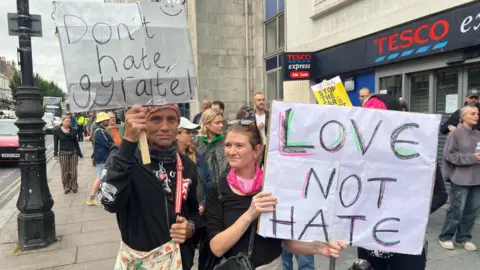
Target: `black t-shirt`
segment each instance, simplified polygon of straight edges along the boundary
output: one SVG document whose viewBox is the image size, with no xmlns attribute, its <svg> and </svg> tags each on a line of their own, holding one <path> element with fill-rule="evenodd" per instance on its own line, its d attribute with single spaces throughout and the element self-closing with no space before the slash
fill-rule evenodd
<svg viewBox="0 0 480 270">
<path fill-rule="evenodd" d="M 238 218 L 246 212 L 250 206 L 253 195 L 245 196 L 241 196 L 234 193 L 228 184 L 227 180 L 224 178 L 219 181 L 218 186 L 215 184 L 210 185 L 207 191 L 206 210 L 207 224 L 207 231 L 210 240 L 236 222 Z M 256 233 L 252 255 L 252 260 L 255 267 L 257 267 L 268 264 L 280 256 L 282 252 L 282 239 L 264 238 Z M 236 244 L 230 250 L 225 253 L 224 257 L 227 258 L 238 255 L 240 253 L 248 251 L 250 229 L 248 229 Z"/>
</svg>

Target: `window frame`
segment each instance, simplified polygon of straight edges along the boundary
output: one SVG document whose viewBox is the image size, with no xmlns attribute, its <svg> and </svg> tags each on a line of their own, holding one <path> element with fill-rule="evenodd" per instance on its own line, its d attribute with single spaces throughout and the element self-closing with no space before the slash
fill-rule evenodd
<svg viewBox="0 0 480 270">
<path fill-rule="evenodd" d="M 267 19 L 266 16 L 266 0 L 264 0 L 264 5 L 265 9 L 264 14 L 264 66 L 264 92 L 267 104 L 270 104 L 271 101 L 276 100 L 283 99 L 283 71 L 281 65 L 281 56 L 285 51 L 286 42 L 285 11 L 285 0 L 278 0 L 276 4 L 277 12 L 275 15 Z M 267 25 L 275 20 L 275 49 L 267 53 Z M 269 96 L 268 85 L 268 75 L 276 72 L 276 81 L 275 96 Z M 283 36 L 283 46 L 280 46 L 280 37 L 279 26 L 280 18 L 283 18 L 284 27 Z M 267 70 L 266 62 L 275 56 L 277 63 L 276 68 L 274 68 Z M 283 1 L 283 9 L 280 9 L 280 3 Z"/>
<path fill-rule="evenodd" d="M 284 39 L 283 46 L 278 46 L 280 45 L 279 32 L 279 25 L 280 17 L 283 16 L 283 20 L 285 24 L 285 19 L 284 12 L 285 11 L 282 11 L 277 14 L 271 18 L 268 18 L 270 19 L 264 21 L 264 26 L 263 24 L 264 30 L 264 57 L 265 59 L 283 53 L 285 50 L 285 43 L 286 45 L 285 39 L 286 35 L 285 34 L 285 25 L 284 26 L 284 36 L 283 34 Z M 276 21 L 275 28 L 276 28 L 275 33 L 275 49 L 270 52 L 267 51 L 267 24 L 272 23 L 270 22 Z"/>
</svg>

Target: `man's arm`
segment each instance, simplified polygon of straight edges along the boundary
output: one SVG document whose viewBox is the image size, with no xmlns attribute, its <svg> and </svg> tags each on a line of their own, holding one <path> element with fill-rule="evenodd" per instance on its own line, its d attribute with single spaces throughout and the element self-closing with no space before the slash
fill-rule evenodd
<svg viewBox="0 0 480 270">
<path fill-rule="evenodd" d="M 451 114 L 451 115 L 445 123 L 441 126 L 440 131 L 441 133 L 445 135 L 449 133 L 450 131 L 449 126 L 452 126 L 456 128 L 459 123 L 459 110 L 458 110 Z"/>
<path fill-rule="evenodd" d="M 106 172 L 102 178 L 102 183 L 100 187 L 100 198 L 103 205 L 106 210 L 112 213 L 116 213 L 125 209 L 131 190 L 131 181 L 133 181 L 132 171 L 135 164 L 134 157 L 135 152 L 138 146 L 138 143 L 123 140 L 118 150 L 114 149 L 112 151 L 106 162 L 105 167 Z"/>
</svg>

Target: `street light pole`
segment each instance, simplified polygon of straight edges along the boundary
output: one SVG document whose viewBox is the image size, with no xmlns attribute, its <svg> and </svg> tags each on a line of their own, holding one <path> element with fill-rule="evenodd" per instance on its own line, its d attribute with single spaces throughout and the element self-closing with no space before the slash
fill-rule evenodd
<svg viewBox="0 0 480 270">
<path fill-rule="evenodd" d="M 16 97 L 17 102 L 16 113 L 18 119 L 15 123 L 18 128 L 21 176 L 21 189 L 17 203 L 17 207 L 20 212 L 17 218 L 19 243 L 22 250 L 36 249 L 45 247 L 56 241 L 55 218 L 52 210 L 53 202 L 48 185 L 46 171 L 45 136 L 43 129 L 45 123 L 42 119 L 44 112 L 42 106 L 42 97 L 39 89 L 34 86 L 33 67 L 31 45 L 32 21 L 29 11 L 29 0 L 17 0 L 18 29 L 19 39 L 19 51 L 22 80 L 21 87 L 17 88 Z"/>
</svg>

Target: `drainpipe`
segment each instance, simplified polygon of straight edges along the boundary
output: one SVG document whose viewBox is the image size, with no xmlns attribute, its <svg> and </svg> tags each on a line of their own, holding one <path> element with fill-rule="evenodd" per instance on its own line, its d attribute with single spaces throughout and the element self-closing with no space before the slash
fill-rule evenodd
<svg viewBox="0 0 480 270">
<path fill-rule="evenodd" d="M 244 0 L 245 6 L 244 4 L 245 30 L 245 45 L 246 51 L 245 50 L 246 69 L 246 84 L 247 88 L 246 99 L 246 105 L 250 105 L 250 65 L 249 44 L 249 23 L 248 17 L 249 15 L 248 0 Z"/>
</svg>

